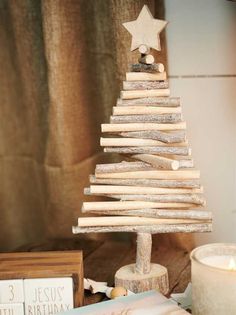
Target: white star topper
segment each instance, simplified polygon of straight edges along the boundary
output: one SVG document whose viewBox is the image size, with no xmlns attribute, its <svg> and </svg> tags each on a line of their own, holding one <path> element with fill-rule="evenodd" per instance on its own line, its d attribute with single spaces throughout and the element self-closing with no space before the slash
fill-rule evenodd
<svg viewBox="0 0 236 315">
<path fill-rule="evenodd" d="M 151 48 L 153 48 L 159 51 L 161 50 L 160 40 L 159 33 L 164 29 L 168 22 L 163 20 L 154 19 L 147 5 L 144 5 L 137 19 L 129 22 L 123 23 L 123 25 L 129 32 L 132 36 L 131 51 L 135 50 L 141 45 L 145 45 Z"/>
</svg>

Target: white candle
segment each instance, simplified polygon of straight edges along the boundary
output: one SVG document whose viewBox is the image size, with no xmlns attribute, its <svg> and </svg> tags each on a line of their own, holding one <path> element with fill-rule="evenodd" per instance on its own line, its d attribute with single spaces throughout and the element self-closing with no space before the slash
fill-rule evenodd
<svg viewBox="0 0 236 315">
<path fill-rule="evenodd" d="M 193 311 L 193 315 L 227 315 L 236 314 L 236 244 L 209 244 L 195 249 L 191 254 L 192 266 L 192 289 Z"/>
<path fill-rule="evenodd" d="M 201 262 L 209 266 L 215 267 L 226 270 L 232 270 L 236 269 L 236 256 L 223 255 L 221 256 L 213 255 L 215 256 L 206 257 L 202 259 L 201 258 Z"/>
</svg>

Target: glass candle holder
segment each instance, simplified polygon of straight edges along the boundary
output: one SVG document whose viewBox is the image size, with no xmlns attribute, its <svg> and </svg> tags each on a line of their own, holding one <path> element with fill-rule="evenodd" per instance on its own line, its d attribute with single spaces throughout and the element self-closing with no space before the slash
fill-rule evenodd
<svg viewBox="0 0 236 315">
<path fill-rule="evenodd" d="M 192 302 L 193 306 L 192 310 L 194 315 L 230 315 L 236 314 L 236 244 L 208 244 L 194 249 L 191 254 L 192 274 Z"/>
</svg>

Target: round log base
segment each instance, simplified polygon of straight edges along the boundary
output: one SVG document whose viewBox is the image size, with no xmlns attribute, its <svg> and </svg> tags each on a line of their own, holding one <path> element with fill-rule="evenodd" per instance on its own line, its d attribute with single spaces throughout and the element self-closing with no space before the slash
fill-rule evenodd
<svg viewBox="0 0 236 315">
<path fill-rule="evenodd" d="M 164 266 L 157 264 L 151 264 L 151 269 L 150 273 L 146 274 L 140 274 L 135 271 L 135 264 L 131 264 L 122 267 L 116 272 L 115 277 L 115 286 L 123 287 L 135 293 L 143 292 L 154 289 L 159 291 L 163 294 L 166 295 L 169 289 L 168 274 L 167 270 Z"/>
</svg>

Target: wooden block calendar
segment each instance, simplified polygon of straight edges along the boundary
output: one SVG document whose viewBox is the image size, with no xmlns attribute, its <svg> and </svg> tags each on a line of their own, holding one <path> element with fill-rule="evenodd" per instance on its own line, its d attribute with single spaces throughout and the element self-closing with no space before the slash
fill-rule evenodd
<svg viewBox="0 0 236 315">
<path fill-rule="evenodd" d="M 83 276 L 82 251 L 62 251 L 64 252 L 12 253 L 0 254 L 0 315 L 44 315 L 55 314 L 69 310 L 75 307 L 83 306 Z"/>
</svg>

